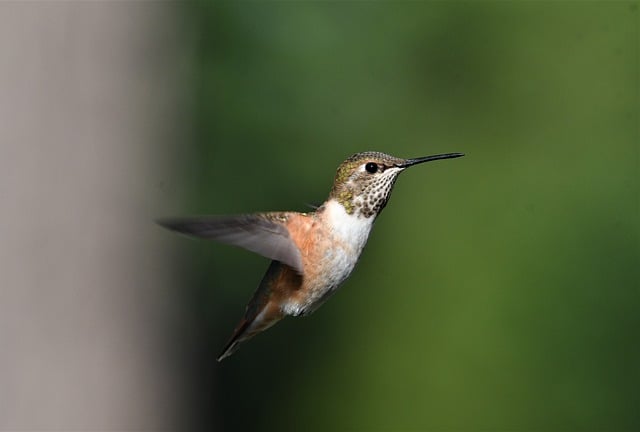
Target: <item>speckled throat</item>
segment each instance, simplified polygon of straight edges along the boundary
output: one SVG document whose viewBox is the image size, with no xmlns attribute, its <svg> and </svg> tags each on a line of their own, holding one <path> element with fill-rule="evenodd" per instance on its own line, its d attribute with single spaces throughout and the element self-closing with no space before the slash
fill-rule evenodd
<svg viewBox="0 0 640 432">
<path fill-rule="evenodd" d="M 348 214 L 368 218 L 377 216 L 383 209 L 388 201 L 397 177 L 401 170 L 395 167 L 392 172 L 380 177 L 372 178 L 368 181 L 354 182 L 354 184 L 347 184 L 338 198 L 338 202 L 343 205 Z"/>
</svg>

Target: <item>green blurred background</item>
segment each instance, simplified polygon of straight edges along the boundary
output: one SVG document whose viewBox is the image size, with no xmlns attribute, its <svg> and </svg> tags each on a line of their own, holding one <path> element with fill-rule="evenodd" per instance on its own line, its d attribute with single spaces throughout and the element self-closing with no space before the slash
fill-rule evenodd
<svg viewBox="0 0 640 432">
<path fill-rule="evenodd" d="M 639 23 L 637 2 L 206 2 L 184 4 L 181 19 L 192 44 L 192 136 L 188 142 L 175 142 L 188 192 L 181 213 L 237 213 L 266 210 L 303 210 L 326 199 L 338 163 L 353 153 L 373 149 L 406 158 L 446 152 L 465 152 L 465 158 L 420 166 L 400 176 L 390 203 L 378 221 L 356 271 L 339 292 L 312 317 L 286 320 L 245 345 L 222 364 L 214 362 L 267 266 L 267 260 L 243 251 L 211 243 L 178 239 L 175 254 L 188 322 L 180 333 L 189 389 L 186 403 L 193 428 L 227 430 L 636 430 L 640 425 L 638 386 L 640 382 L 639 157 Z"/>
</svg>

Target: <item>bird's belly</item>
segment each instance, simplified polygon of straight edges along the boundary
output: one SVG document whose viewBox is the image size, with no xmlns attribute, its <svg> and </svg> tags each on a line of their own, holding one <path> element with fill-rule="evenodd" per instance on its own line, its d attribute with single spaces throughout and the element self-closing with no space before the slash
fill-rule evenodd
<svg viewBox="0 0 640 432">
<path fill-rule="evenodd" d="M 319 307 L 347 278 L 352 272 L 367 241 L 373 222 L 373 218 L 363 218 L 354 216 L 347 213 L 342 205 L 331 200 L 326 203 L 321 222 L 308 240 L 299 244 L 303 256 L 304 268 L 303 282 L 297 293 L 289 298 L 282 306 L 283 313 L 290 315 L 296 315 L 309 314 Z"/>
<path fill-rule="evenodd" d="M 285 314 L 297 316 L 302 315 L 307 315 L 313 312 L 327 300 L 331 294 L 335 292 L 349 276 L 354 268 L 360 254 L 360 250 L 356 251 L 348 250 L 347 248 L 338 246 L 324 250 L 319 258 L 316 267 L 308 270 L 303 278 L 303 283 L 299 293 L 283 305 L 282 309 Z"/>
</svg>

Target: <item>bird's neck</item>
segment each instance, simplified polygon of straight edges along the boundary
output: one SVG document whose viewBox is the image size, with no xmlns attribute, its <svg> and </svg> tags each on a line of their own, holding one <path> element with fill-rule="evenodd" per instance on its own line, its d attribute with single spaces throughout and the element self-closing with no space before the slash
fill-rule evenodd
<svg viewBox="0 0 640 432">
<path fill-rule="evenodd" d="M 360 214 L 356 211 L 349 212 L 347 207 L 338 200 L 334 198 L 330 198 L 324 203 L 321 217 L 323 221 L 329 228 L 329 232 L 353 248 L 359 253 L 365 245 L 375 219 L 375 217 L 366 217 Z"/>
</svg>

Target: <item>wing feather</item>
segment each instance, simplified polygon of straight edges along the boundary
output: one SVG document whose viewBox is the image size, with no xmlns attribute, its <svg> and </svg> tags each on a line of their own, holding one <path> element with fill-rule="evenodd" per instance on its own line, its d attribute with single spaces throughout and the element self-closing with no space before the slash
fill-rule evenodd
<svg viewBox="0 0 640 432">
<path fill-rule="evenodd" d="M 303 270 L 302 257 L 299 249 L 290 236 L 286 226 L 289 217 L 289 213 L 265 213 L 228 216 L 208 216 L 188 218 L 178 218 L 162 219 L 156 222 L 168 229 L 198 238 L 211 239 L 227 244 L 241 247 L 271 259 L 284 263 L 302 274 Z"/>
</svg>

